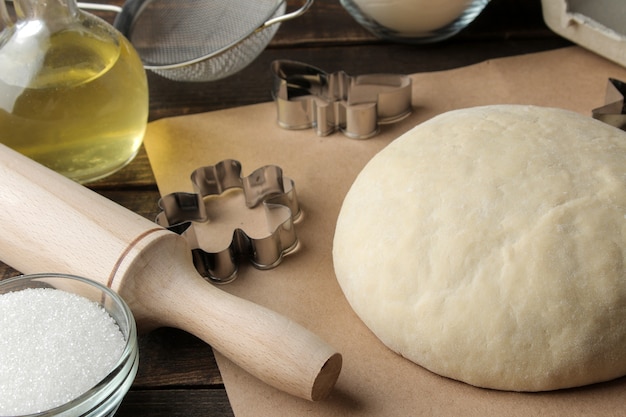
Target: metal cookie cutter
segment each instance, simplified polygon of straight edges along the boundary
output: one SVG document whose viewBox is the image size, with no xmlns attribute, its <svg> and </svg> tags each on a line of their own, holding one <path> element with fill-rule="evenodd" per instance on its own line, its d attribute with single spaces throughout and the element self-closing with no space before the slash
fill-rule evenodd
<svg viewBox="0 0 626 417">
<path fill-rule="evenodd" d="M 605 100 L 605 105 L 601 107 L 592 110 L 592 117 L 615 127 L 626 130 L 626 107 L 624 102 L 624 98 L 626 95 L 626 83 L 616 79 L 609 78 L 606 91 Z"/>
<path fill-rule="evenodd" d="M 315 67 L 303 63 L 286 60 L 276 60 L 271 65 L 274 80 L 273 97 L 277 104 L 278 124 L 285 129 L 302 129 L 314 127 L 318 136 L 327 136 L 338 129 L 350 138 L 365 139 L 371 137 L 378 133 L 380 124 L 394 123 L 407 117 L 411 112 L 411 78 L 405 75 L 391 74 L 378 74 L 351 76 L 342 71 L 329 74 Z"/>
<path fill-rule="evenodd" d="M 258 269 L 269 269 L 278 265 L 286 254 L 295 250 L 298 245 L 294 224 L 301 215 L 293 180 L 284 176 L 281 168 L 273 165 L 261 167 L 248 176 L 242 178 L 242 165 L 236 160 L 224 160 L 215 165 L 201 167 L 192 172 L 191 179 L 195 193 L 175 192 L 162 197 L 158 202 L 161 210 L 156 219 L 157 223 L 184 236 L 191 245 L 194 263 L 200 274 L 216 283 L 228 283 L 237 277 L 239 259 L 246 258 Z"/>
</svg>

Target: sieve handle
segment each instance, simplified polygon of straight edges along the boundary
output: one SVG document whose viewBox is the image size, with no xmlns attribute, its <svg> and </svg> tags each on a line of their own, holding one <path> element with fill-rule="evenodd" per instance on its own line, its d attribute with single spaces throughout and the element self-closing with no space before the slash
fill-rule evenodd
<svg viewBox="0 0 626 417">
<path fill-rule="evenodd" d="M 298 9 L 292 12 L 284 14 L 275 18 L 270 19 L 265 22 L 259 29 L 263 29 L 274 24 L 283 22 L 300 16 L 306 12 L 310 8 L 314 1 L 315 0 L 306 0 L 304 4 Z"/>
</svg>

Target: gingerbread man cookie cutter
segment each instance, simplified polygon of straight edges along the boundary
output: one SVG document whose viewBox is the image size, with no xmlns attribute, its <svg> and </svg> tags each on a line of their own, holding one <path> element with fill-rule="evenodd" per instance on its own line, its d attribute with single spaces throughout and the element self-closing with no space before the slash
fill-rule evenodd
<svg viewBox="0 0 626 417">
<path fill-rule="evenodd" d="M 327 73 L 311 65 L 289 60 L 275 60 L 271 66 L 274 82 L 272 93 L 277 109 L 279 126 L 288 129 L 304 129 L 314 127 L 318 136 L 326 136 L 338 130 L 348 137 L 358 139 L 367 139 L 379 133 L 379 125 L 397 122 L 409 116 L 412 110 L 411 100 L 412 90 L 412 82 L 410 76 L 395 74 L 374 74 L 351 76 L 344 72 Z"/>
</svg>

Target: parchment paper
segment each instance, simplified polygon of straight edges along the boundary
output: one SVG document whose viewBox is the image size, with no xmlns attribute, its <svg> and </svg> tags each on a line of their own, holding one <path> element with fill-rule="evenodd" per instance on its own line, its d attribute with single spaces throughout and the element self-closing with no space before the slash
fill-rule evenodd
<svg viewBox="0 0 626 417">
<path fill-rule="evenodd" d="M 327 400 L 314 403 L 289 396 L 262 383 L 216 353 L 229 398 L 236 416 L 437 416 L 460 415 L 464 416 L 593 415 L 598 416 L 623 415 L 626 402 L 626 378 L 582 388 L 543 393 L 513 393 L 481 389 L 438 376 L 404 359 L 387 349 L 357 318 L 343 296 L 334 276 L 331 249 L 335 223 L 343 198 L 357 174 L 371 157 L 391 141 L 420 122 L 447 110 L 486 104 L 517 103 L 559 107 L 590 115 L 592 108 L 602 106 L 608 77 L 626 80 L 626 70 L 577 46 L 554 51 L 495 60 L 455 70 L 412 75 L 414 114 L 398 124 L 385 126 L 380 135 L 365 141 L 351 140 L 338 133 L 328 137 L 317 137 L 313 130 L 289 131 L 277 127 L 274 103 L 266 103 L 210 113 L 165 119 L 149 124 L 145 144 L 161 194 L 177 191 L 193 191 L 189 178 L 192 169 L 228 158 L 242 161 L 245 176 L 262 165 L 275 164 L 282 167 L 286 175 L 294 179 L 304 218 L 296 227 L 301 244 L 300 251 L 290 255 L 275 269 L 263 272 L 243 265 L 238 279 L 222 289 L 266 306 L 290 317 L 318 334 L 343 354 L 344 366 L 334 391 Z"/>
</svg>

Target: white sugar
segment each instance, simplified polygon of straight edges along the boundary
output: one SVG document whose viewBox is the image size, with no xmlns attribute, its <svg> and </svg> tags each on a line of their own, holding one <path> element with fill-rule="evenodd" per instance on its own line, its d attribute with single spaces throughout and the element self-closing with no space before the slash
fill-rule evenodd
<svg viewBox="0 0 626 417">
<path fill-rule="evenodd" d="M 0 416 L 28 414 L 43 411 L 63 404 L 83 394 L 105 377 L 113 368 L 119 359 L 125 346 L 124 336 L 111 316 L 98 304 L 83 297 L 60 290 L 50 289 L 27 289 L 0 295 Z"/>
</svg>

